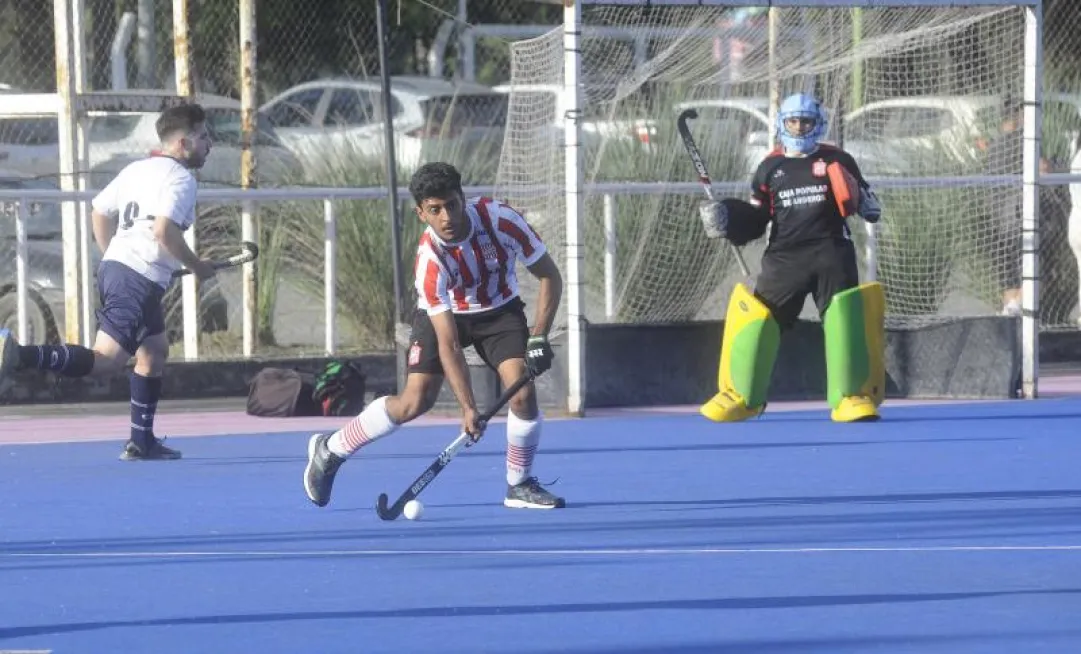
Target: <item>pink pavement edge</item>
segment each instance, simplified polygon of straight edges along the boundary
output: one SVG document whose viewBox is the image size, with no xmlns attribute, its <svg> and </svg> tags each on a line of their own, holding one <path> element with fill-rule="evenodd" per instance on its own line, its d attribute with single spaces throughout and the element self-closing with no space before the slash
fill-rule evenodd
<svg viewBox="0 0 1081 654">
<path fill-rule="evenodd" d="M 250 416 L 242 411 L 219 410 L 203 412 L 182 411 L 170 412 L 168 405 L 163 405 L 156 419 L 155 431 L 170 438 L 184 438 L 216 435 L 261 434 L 292 432 L 333 432 L 346 424 L 347 418 L 263 418 Z M 13 413 L 10 409 L 0 408 L 0 445 L 5 445 L 126 440 L 129 428 L 129 415 L 86 415 L 85 405 L 80 405 L 77 416 L 5 417 L 4 412 Z M 683 405 L 634 408 L 594 409 L 588 412 L 586 418 L 643 415 L 686 415 L 698 413 L 698 405 Z M 1081 375 L 1047 377 L 1040 381 L 1040 399 L 1060 399 L 1068 397 L 1081 397 Z M 827 409 L 826 401 L 770 402 L 769 413 Z M 980 403 L 999 400 L 887 400 L 887 406 L 919 406 L 949 404 Z M 454 415 L 445 412 L 438 415 L 430 414 L 416 420 L 406 427 L 433 425 L 458 425 L 460 420 Z M 546 420 L 566 420 L 575 418 L 556 415 L 549 411 L 545 416 Z M 501 423 L 503 418 L 495 418 L 493 424 Z"/>
</svg>

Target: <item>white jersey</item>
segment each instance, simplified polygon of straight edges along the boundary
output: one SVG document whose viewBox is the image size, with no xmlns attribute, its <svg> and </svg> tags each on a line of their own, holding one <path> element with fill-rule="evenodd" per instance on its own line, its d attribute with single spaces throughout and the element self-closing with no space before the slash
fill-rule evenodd
<svg viewBox="0 0 1081 654">
<path fill-rule="evenodd" d="M 184 232 L 195 222 L 195 207 L 197 191 L 197 181 L 189 169 L 171 157 L 155 155 L 129 164 L 93 199 L 92 205 L 95 211 L 120 219 L 117 230 L 102 259 L 122 263 L 148 279 L 166 288 L 171 280 L 172 273 L 183 265 L 159 244 L 152 230 L 155 218 L 168 217 Z"/>
</svg>

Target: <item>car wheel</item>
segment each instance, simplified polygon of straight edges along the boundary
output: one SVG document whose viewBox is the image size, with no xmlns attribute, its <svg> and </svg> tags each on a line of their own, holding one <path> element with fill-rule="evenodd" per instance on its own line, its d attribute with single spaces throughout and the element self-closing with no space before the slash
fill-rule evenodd
<svg viewBox="0 0 1081 654">
<path fill-rule="evenodd" d="M 57 342 L 58 336 L 53 318 L 47 307 L 35 296 L 29 294 L 27 305 L 27 325 L 29 334 L 20 335 L 20 341 L 29 344 L 39 344 Z M 18 334 L 17 296 L 13 291 L 0 296 L 0 327 L 10 329 L 14 334 Z"/>
</svg>

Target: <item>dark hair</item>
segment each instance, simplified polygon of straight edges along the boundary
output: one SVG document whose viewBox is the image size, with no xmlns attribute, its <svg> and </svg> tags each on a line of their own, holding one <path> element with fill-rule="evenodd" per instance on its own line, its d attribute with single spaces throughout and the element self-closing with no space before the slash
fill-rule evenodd
<svg viewBox="0 0 1081 654">
<path fill-rule="evenodd" d="M 433 162 L 422 165 L 414 172 L 409 185 L 409 189 L 417 205 L 430 198 L 447 198 L 462 194 L 461 175 L 451 164 L 440 162 Z"/>
<path fill-rule="evenodd" d="M 156 121 L 156 130 L 159 138 L 162 142 L 177 133 L 187 134 L 193 131 L 197 125 L 206 121 L 206 115 L 204 109 L 199 104 L 184 104 L 165 109 Z"/>
</svg>

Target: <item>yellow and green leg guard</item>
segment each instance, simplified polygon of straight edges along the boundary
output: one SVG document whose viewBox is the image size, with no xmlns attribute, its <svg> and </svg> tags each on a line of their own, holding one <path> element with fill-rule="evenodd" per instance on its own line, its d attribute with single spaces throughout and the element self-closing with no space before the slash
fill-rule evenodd
<svg viewBox="0 0 1081 654">
<path fill-rule="evenodd" d="M 827 369 L 827 394 L 832 420 L 840 422 L 849 422 L 875 420 L 879 418 L 877 407 L 883 402 L 885 390 L 884 344 L 884 322 L 885 300 L 883 287 L 878 282 L 870 282 L 836 294 L 832 299 L 823 320 Z"/>
<path fill-rule="evenodd" d="M 737 284 L 731 296 L 726 315 L 718 376 L 719 393 L 699 408 L 702 415 L 716 422 L 738 422 L 761 414 L 765 407 L 770 382 L 780 340 L 780 329 L 768 308 L 742 284 Z"/>
</svg>

